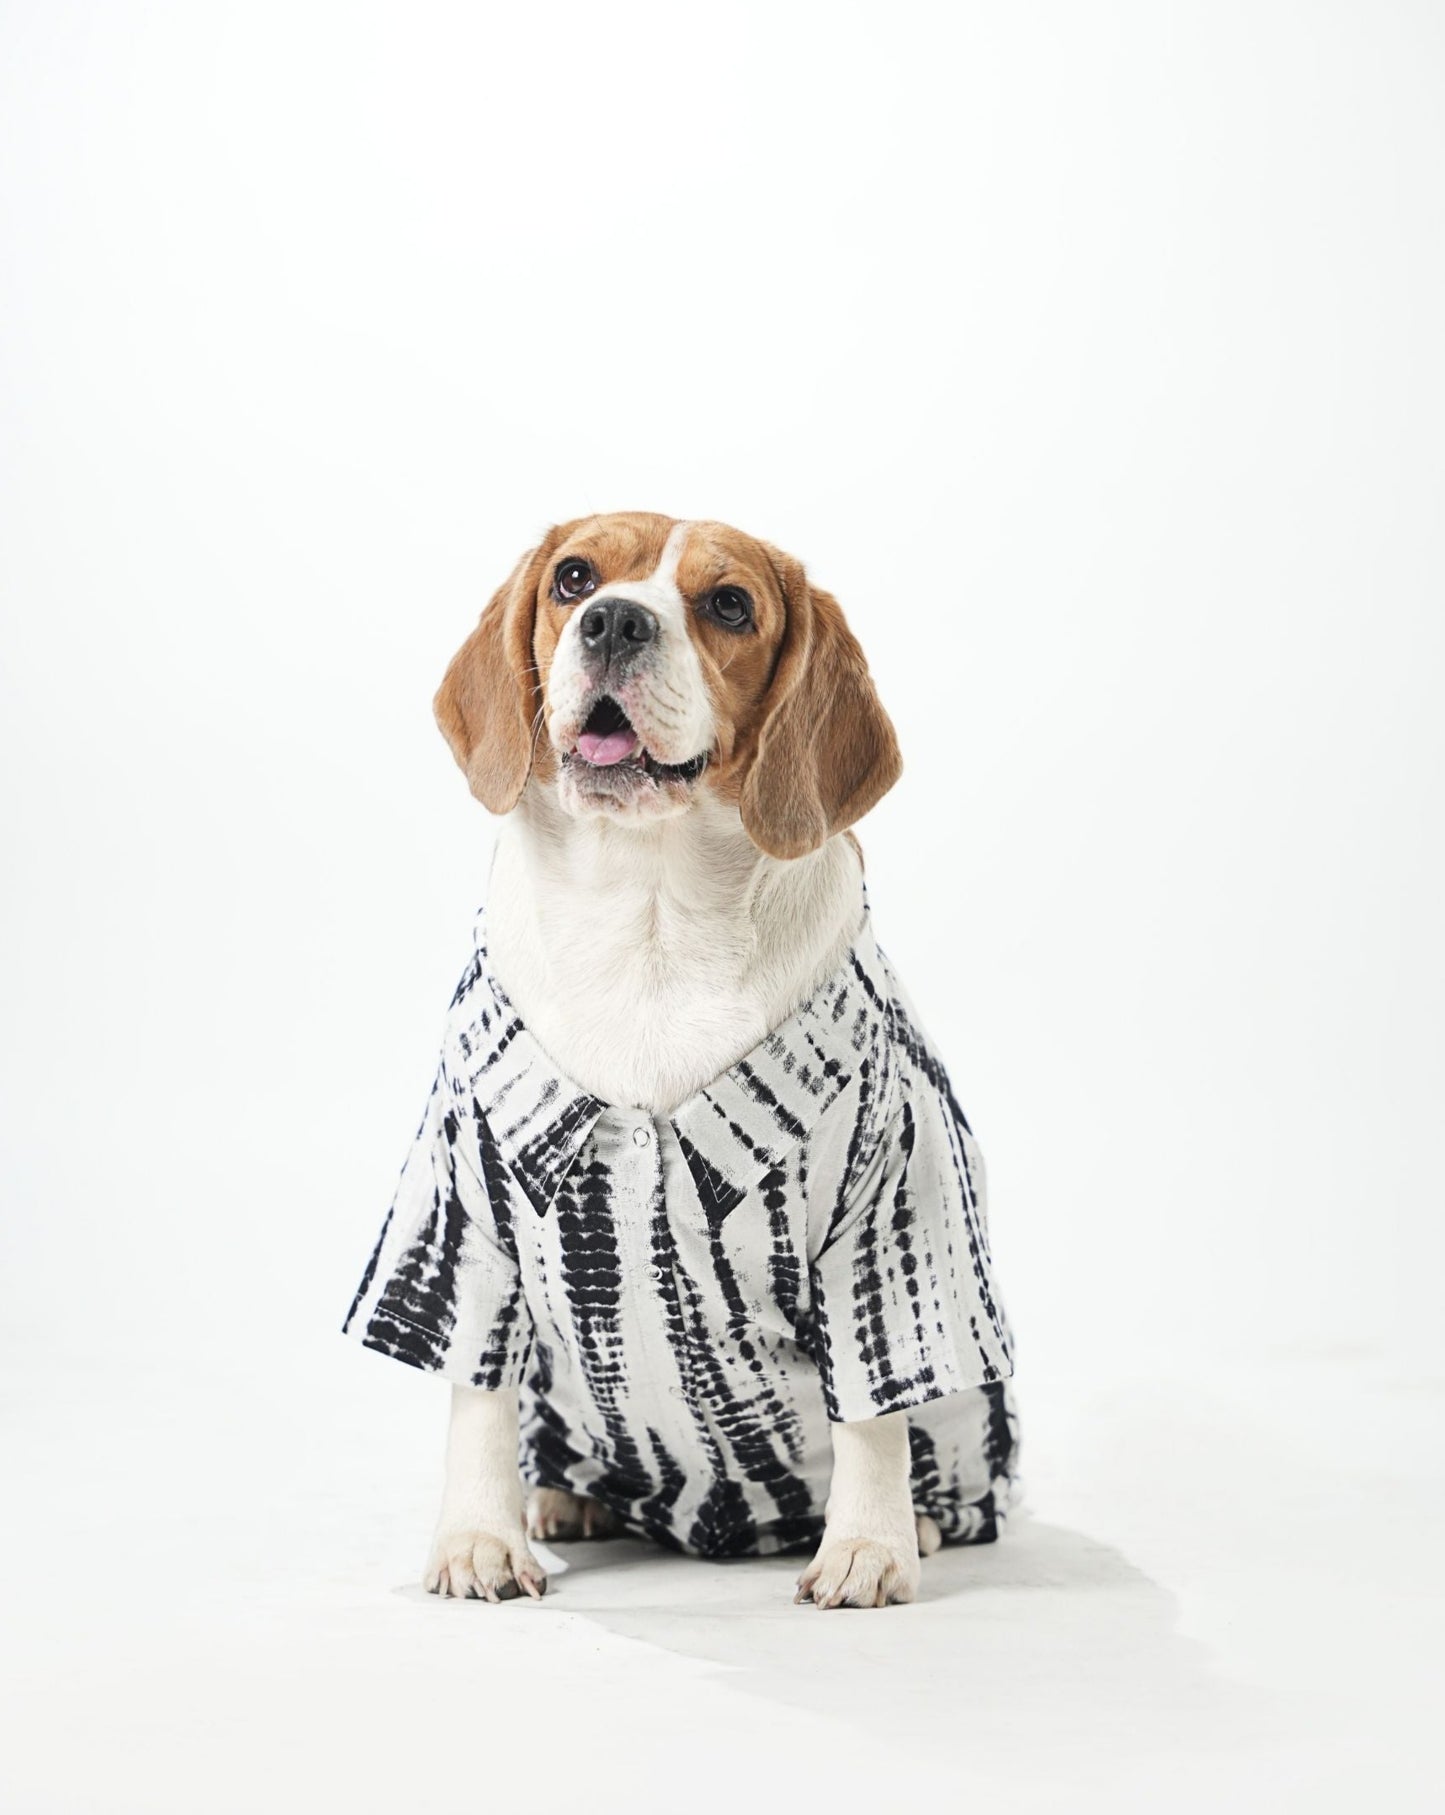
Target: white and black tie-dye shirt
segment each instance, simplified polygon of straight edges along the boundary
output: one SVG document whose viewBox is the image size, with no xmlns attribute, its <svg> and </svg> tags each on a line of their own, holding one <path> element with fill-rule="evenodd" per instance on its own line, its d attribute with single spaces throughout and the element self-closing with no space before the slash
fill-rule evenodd
<svg viewBox="0 0 1445 1815">
<path fill-rule="evenodd" d="M 982 1158 L 941 1066 L 875 940 L 868 913 L 842 967 L 752 1052 L 666 1117 L 608 1105 L 569 1081 L 527 1031 L 489 967 L 480 916 L 474 954 L 451 1005 L 438 1073 L 390 1212 L 345 1324 L 368 1347 L 476 1388 L 521 1387 L 523 1478 L 600 1499 L 634 1531 L 706 1556 L 778 1551 L 814 1542 L 821 1531 L 831 1464 L 828 1423 L 908 1410 L 915 1500 L 954 1541 L 992 1540 L 1010 1496 L 1016 1447 L 1009 1332 L 990 1263 Z"/>
</svg>

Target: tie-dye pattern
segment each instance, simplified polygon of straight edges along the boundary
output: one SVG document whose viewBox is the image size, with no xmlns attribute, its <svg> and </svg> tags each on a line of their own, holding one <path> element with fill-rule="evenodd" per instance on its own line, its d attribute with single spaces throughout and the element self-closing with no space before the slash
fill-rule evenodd
<svg viewBox="0 0 1445 1815">
<path fill-rule="evenodd" d="M 636 1532 L 705 1556 L 756 1554 L 811 1545 L 821 1533 L 831 1465 L 829 1422 L 908 1410 L 914 1501 L 954 1542 L 992 1541 L 1012 1495 L 1017 1447 L 1010 1336 L 990 1262 L 983 1160 L 946 1078 L 866 919 L 841 968 L 755 1050 L 666 1118 L 604 1104 L 567 1080 L 527 1032 L 489 967 L 480 916 L 475 953 L 452 1002 L 438 1074 L 391 1209 L 344 1326 L 366 1346 L 466 1385 L 521 1388 L 523 1478 L 598 1498 Z"/>
</svg>

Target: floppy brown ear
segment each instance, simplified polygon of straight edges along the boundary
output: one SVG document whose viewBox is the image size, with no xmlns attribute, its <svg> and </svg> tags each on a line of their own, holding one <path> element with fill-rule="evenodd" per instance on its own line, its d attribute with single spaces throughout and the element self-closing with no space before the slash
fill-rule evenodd
<svg viewBox="0 0 1445 1815">
<path fill-rule="evenodd" d="M 800 564 L 786 556 L 776 560 L 788 616 L 784 638 L 764 706 L 758 744 L 740 794 L 742 824 L 755 844 L 772 856 L 789 860 L 809 853 L 868 812 L 898 779 L 902 767 L 894 729 L 877 695 L 862 652 L 833 596 L 809 584 Z"/>
<path fill-rule="evenodd" d="M 505 584 L 493 595 L 474 630 L 451 661 L 434 701 L 435 718 L 474 794 L 493 813 L 504 814 L 514 809 L 531 772 L 536 714 L 541 707 L 533 647 L 538 573 L 554 541 L 556 532 L 522 558 Z"/>
</svg>

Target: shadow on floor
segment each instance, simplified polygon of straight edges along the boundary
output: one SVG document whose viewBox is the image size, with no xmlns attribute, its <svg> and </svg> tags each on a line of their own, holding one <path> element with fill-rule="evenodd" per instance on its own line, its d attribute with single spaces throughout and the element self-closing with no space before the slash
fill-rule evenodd
<svg viewBox="0 0 1445 1815">
<path fill-rule="evenodd" d="M 1282 1735 L 1270 1699 L 1214 1675 L 1201 1645 L 1178 1634 L 1176 1599 L 1114 1549 L 1077 1532 L 1024 1517 L 1013 1519 L 1003 1540 L 992 1546 L 947 1549 L 925 1563 L 920 1601 L 904 1608 L 829 1611 L 791 1604 L 792 1584 L 802 1559 L 750 1559 L 715 1564 L 671 1555 L 634 1541 L 570 1545 L 548 1553 L 560 1566 L 552 1576 L 555 1605 L 628 1639 L 717 1665 L 732 1688 L 851 1721 L 880 1722 L 944 1747 L 984 1728 L 991 1749 L 1017 1742 L 1038 1749 L 1040 1707 L 1051 1710 L 1045 1730 L 1061 1757 L 1129 1744 L 1242 1747 L 1271 1743 Z"/>
</svg>

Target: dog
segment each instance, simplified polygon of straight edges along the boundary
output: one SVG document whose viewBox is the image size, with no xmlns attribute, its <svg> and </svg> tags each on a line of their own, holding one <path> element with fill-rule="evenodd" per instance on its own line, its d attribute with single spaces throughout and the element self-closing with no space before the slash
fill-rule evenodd
<svg viewBox="0 0 1445 1815">
<path fill-rule="evenodd" d="M 990 1542 L 1013 1498 L 1017 1442 L 1011 1339 L 990 1260 L 983 1160 L 936 1053 L 873 935 L 854 824 L 895 784 L 902 768 L 895 733 L 838 603 L 787 553 L 723 524 L 624 512 L 561 523 L 521 559 L 449 666 L 435 701 L 436 718 L 473 793 L 502 823 L 473 953 L 454 998 L 428 1108 L 344 1327 L 367 1346 L 452 1381 L 444 1497 L 423 1585 L 433 1593 L 499 1602 L 544 1593 L 547 1577 L 530 1544 L 629 1533 L 698 1555 L 809 1553 L 793 1598 L 823 1609 L 901 1604 L 918 1594 L 921 1559 L 944 1542 Z"/>
</svg>

